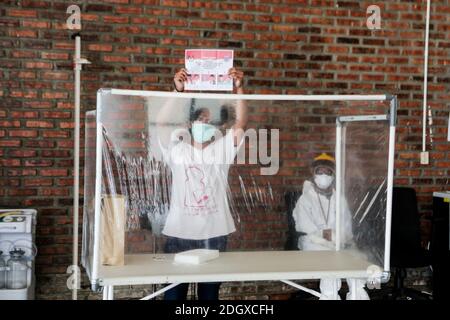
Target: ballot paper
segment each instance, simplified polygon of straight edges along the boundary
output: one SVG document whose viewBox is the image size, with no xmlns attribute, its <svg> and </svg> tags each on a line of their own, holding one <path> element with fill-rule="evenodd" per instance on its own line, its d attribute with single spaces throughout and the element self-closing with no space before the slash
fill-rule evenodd
<svg viewBox="0 0 450 320">
<path fill-rule="evenodd" d="M 207 49 L 187 49 L 185 52 L 185 65 L 188 75 L 188 79 L 185 84 L 185 90 L 192 90 L 215 91 L 233 91 L 233 84 L 232 80 L 228 75 L 229 69 L 233 67 L 233 50 Z"/>
<path fill-rule="evenodd" d="M 191 250 L 185 251 L 175 254 L 174 258 L 174 262 L 176 263 L 189 264 L 200 264 L 210 260 L 215 259 L 219 257 L 219 250 L 207 249 L 195 249 Z"/>
</svg>

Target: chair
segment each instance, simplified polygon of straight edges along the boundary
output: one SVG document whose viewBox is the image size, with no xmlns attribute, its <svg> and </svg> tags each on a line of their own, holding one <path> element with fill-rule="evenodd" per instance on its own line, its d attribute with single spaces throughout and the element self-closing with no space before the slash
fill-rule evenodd
<svg viewBox="0 0 450 320">
<path fill-rule="evenodd" d="M 298 244 L 299 232 L 296 231 L 295 226 L 295 222 L 292 213 L 298 200 L 302 193 L 301 191 L 288 191 L 285 195 L 285 200 L 287 211 L 286 210 L 288 225 L 288 231 L 287 238 L 285 243 L 284 250 L 298 250 Z"/>
<path fill-rule="evenodd" d="M 428 300 L 430 296 L 417 290 L 405 288 L 404 283 L 407 273 L 405 268 L 413 268 L 426 267 L 431 265 L 430 253 L 421 246 L 420 225 L 416 193 L 413 188 L 399 187 L 393 187 L 391 239 L 391 267 L 394 271 L 394 287 L 393 292 L 389 294 L 389 298 L 400 300 L 406 299 L 411 300 Z"/>
<path fill-rule="evenodd" d="M 433 270 L 433 300 L 443 301 L 449 298 L 448 285 L 450 277 L 448 271 L 450 269 L 449 264 L 450 259 L 449 242 L 449 203 L 444 201 L 442 198 L 433 197 L 433 209 L 432 226 L 430 244 L 431 261 Z"/>
</svg>

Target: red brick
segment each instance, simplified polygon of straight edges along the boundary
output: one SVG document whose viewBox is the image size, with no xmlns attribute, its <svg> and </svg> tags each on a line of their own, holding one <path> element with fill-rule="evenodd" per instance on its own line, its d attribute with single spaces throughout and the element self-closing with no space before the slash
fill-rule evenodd
<svg viewBox="0 0 450 320">
<path fill-rule="evenodd" d="M 74 145 L 73 141 L 69 141 L 61 140 L 62 141 L 57 141 L 57 144 L 58 148 L 68 148 L 72 149 L 74 146 Z"/>
<path fill-rule="evenodd" d="M 105 55 L 103 58 L 104 61 L 107 62 L 117 62 L 128 63 L 130 62 L 130 58 L 127 56 L 109 55 Z"/>
<path fill-rule="evenodd" d="M 27 167 L 49 167 L 53 165 L 53 161 L 52 160 L 42 159 L 35 159 L 33 160 L 25 160 L 24 165 Z M 45 150 L 41 151 L 44 152 Z"/>
<path fill-rule="evenodd" d="M 55 142 L 54 141 L 44 140 L 28 140 L 23 142 L 25 147 L 38 148 L 53 148 L 55 144 Z"/>
<path fill-rule="evenodd" d="M 44 29 L 49 29 L 50 27 L 50 22 L 44 21 L 35 21 L 23 20 L 22 22 L 22 26 L 25 27 L 35 28 Z"/>
<path fill-rule="evenodd" d="M 60 128 L 65 129 L 69 129 L 67 128 L 71 129 L 74 128 L 74 122 L 60 122 L 59 124 Z"/>
<path fill-rule="evenodd" d="M 42 136 L 45 138 L 68 138 L 70 135 L 70 133 L 66 131 L 53 131 L 45 130 L 47 131 L 42 131 Z"/>
<path fill-rule="evenodd" d="M 68 93 L 66 92 L 61 92 L 47 91 L 43 93 L 42 96 L 45 99 L 65 99 L 68 97 Z"/>
<path fill-rule="evenodd" d="M 46 189 L 41 189 L 39 193 L 42 196 L 47 196 L 51 197 L 58 196 L 69 196 L 69 191 L 68 189 L 64 189 L 58 188 L 57 189 L 45 188 Z"/>
<path fill-rule="evenodd" d="M 14 169 L 12 170 L 8 170 L 8 176 L 35 176 L 36 174 L 36 170 L 32 169 Z"/>
<path fill-rule="evenodd" d="M 5 127 L 3 128 L 12 127 L 20 127 L 20 121 L 8 121 L 0 120 L 0 127 Z"/>
<path fill-rule="evenodd" d="M 61 157 L 68 157 L 70 156 L 70 152 L 67 150 L 42 150 L 41 152 L 41 156 L 44 157 L 56 158 Z"/>
<path fill-rule="evenodd" d="M 9 132 L 9 136 L 12 137 L 37 137 L 37 131 L 35 130 L 10 130 Z"/>
<path fill-rule="evenodd" d="M 8 191 L 8 195 L 11 196 L 33 196 L 37 195 L 37 189 L 19 188 L 21 189 L 9 189 Z"/>
<path fill-rule="evenodd" d="M 50 69 L 52 68 L 52 64 L 51 63 L 43 62 L 26 62 L 25 64 L 25 68 L 30 69 Z"/>
<path fill-rule="evenodd" d="M 188 6 L 188 1 L 182 0 L 162 0 L 161 3 L 161 5 L 170 7 L 174 7 L 187 8 Z"/>
<path fill-rule="evenodd" d="M 11 97 L 18 98 L 37 98 L 37 92 L 33 91 L 28 91 L 30 90 L 24 91 L 12 90 L 10 94 Z"/>
<path fill-rule="evenodd" d="M 66 178 L 68 179 L 58 179 L 57 181 L 57 185 L 62 186 L 73 186 L 74 182 L 74 179 L 70 178 Z"/>
<path fill-rule="evenodd" d="M 71 112 L 55 111 L 43 111 L 45 112 L 41 112 L 41 113 L 44 118 L 59 119 L 64 119 L 71 118 Z"/>
<path fill-rule="evenodd" d="M 35 157 L 37 153 L 35 150 L 25 150 L 21 149 L 23 150 L 10 150 L 8 153 L 9 156 L 13 157 L 24 158 L 31 157 Z"/>
<path fill-rule="evenodd" d="M 110 44 L 89 44 L 88 46 L 88 50 L 93 51 L 107 52 L 111 52 L 112 50 L 112 45 Z"/>
<path fill-rule="evenodd" d="M 103 21 L 106 23 L 118 24 L 122 24 L 129 23 L 129 17 L 125 16 L 103 16 Z"/>
<path fill-rule="evenodd" d="M 25 199 L 24 201 L 24 205 L 28 207 L 40 207 L 44 206 L 44 207 L 53 205 L 53 199 L 48 199 L 48 198 L 46 199 Z M 41 225 L 41 218 L 39 224 Z"/>
<path fill-rule="evenodd" d="M 26 121 L 26 127 L 33 128 L 53 128 L 54 126 L 52 122 L 48 121 Z"/>
<path fill-rule="evenodd" d="M 52 186 L 53 184 L 53 180 L 49 178 L 29 178 L 23 180 L 24 182 L 24 186 L 27 187 L 35 187 Z"/>
<path fill-rule="evenodd" d="M 51 80 L 68 80 L 69 78 L 69 74 L 66 72 L 59 71 L 61 72 L 59 72 L 53 71 L 42 72 L 41 75 L 42 79 Z"/>
<path fill-rule="evenodd" d="M 33 30 L 9 30 L 9 35 L 10 37 L 31 38 L 36 38 L 37 36 L 37 32 Z"/>
<path fill-rule="evenodd" d="M 17 167 L 21 165 L 21 163 L 20 159 L 0 159 L 0 166 L 3 167 Z"/>
<path fill-rule="evenodd" d="M 134 6 L 136 7 L 126 6 L 116 6 L 115 8 L 115 12 L 118 14 L 129 14 L 138 15 L 142 13 L 142 7 Z"/>
<path fill-rule="evenodd" d="M 11 9 L 7 10 L 7 16 L 15 17 L 28 18 L 33 18 L 37 17 L 37 11 L 33 10 L 14 9 Z"/>
<path fill-rule="evenodd" d="M 67 176 L 67 169 L 41 169 L 40 171 L 40 175 L 43 176 Z"/>
<path fill-rule="evenodd" d="M 19 140 L 0 140 L 0 147 L 20 147 L 21 145 L 21 141 Z"/>
</svg>

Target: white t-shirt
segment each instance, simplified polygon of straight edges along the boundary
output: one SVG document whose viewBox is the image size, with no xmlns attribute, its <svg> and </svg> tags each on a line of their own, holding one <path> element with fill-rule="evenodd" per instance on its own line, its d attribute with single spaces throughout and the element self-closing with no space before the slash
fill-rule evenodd
<svg viewBox="0 0 450 320">
<path fill-rule="evenodd" d="M 235 148 L 233 130 L 229 129 L 224 136 L 211 143 L 203 149 L 199 149 L 189 144 L 179 140 L 180 130 L 174 131 L 171 135 L 169 146 L 165 148 L 160 144 L 164 161 L 172 170 L 172 184 L 170 210 L 162 233 L 168 236 L 186 239 L 201 240 L 230 234 L 236 230 L 232 216 L 229 208 L 227 196 L 228 192 L 228 172 L 231 165 L 243 140 Z"/>
</svg>

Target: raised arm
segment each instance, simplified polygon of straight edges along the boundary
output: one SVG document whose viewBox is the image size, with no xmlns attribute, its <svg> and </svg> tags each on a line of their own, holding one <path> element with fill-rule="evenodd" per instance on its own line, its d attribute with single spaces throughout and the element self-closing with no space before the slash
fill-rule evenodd
<svg viewBox="0 0 450 320">
<path fill-rule="evenodd" d="M 182 99 L 172 98 L 168 98 L 162 106 L 158 113 L 156 119 L 156 123 L 160 140 L 165 146 L 170 140 L 170 134 L 174 128 L 169 128 L 174 124 L 174 120 L 180 111 L 180 103 Z M 184 92 L 184 82 L 187 78 L 187 71 L 182 67 L 174 76 L 174 91 L 180 92 Z"/>
<path fill-rule="evenodd" d="M 243 131 L 245 131 L 248 121 L 248 109 L 246 101 L 242 100 L 238 100 L 237 103 L 235 113 L 236 111 L 236 119 L 233 128 L 235 131 L 235 138 L 239 142 L 243 135 Z M 228 74 L 233 80 L 234 93 L 239 94 L 244 94 L 243 83 L 243 76 L 244 76 L 243 72 L 235 68 L 231 68 Z"/>
<path fill-rule="evenodd" d="M 160 110 L 156 119 L 157 124 L 160 125 L 168 124 L 173 118 L 173 115 L 176 114 L 177 108 L 176 103 L 175 105 L 176 98 L 169 98 Z M 184 82 L 187 78 L 187 73 L 186 69 L 182 68 L 174 75 L 174 87 L 175 87 L 174 91 L 183 92 L 184 90 Z"/>
</svg>

